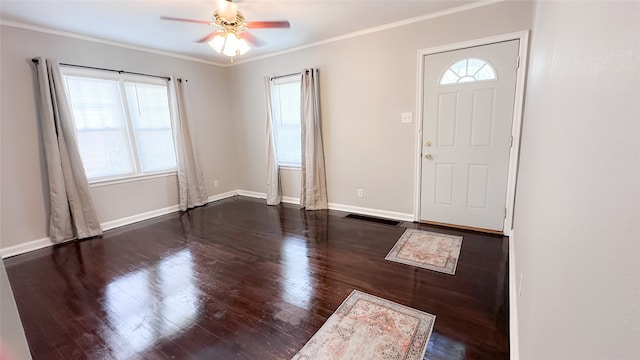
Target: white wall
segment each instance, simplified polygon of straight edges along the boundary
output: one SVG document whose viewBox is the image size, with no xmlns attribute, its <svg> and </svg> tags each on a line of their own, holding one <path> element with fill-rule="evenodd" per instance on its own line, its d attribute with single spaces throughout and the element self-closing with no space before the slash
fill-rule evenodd
<svg viewBox="0 0 640 360">
<path fill-rule="evenodd" d="M 532 42 L 524 120 L 521 159 L 515 211 L 515 242 L 517 275 L 524 274 L 522 294 L 518 299 L 520 355 L 521 360 L 556 359 L 640 359 L 640 2 L 568 2 L 542 1 L 537 4 Z"/>
<path fill-rule="evenodd" d="M 401 112 L 416 112 L 417 54 L 419 49 L 530 29 L 532 22 L 532 2 L 506 2 L 369 34 L 235 66 L 229 69 L 233 103 L 233 112 L 239 168 L 240 189 L 264 193 L 266 177 L 264 89 L 263 76 L 294 73 L 306 67 L 320 68 L 321 106 L 329 198 L 330 203 L 409 214 L 413 214 L 414 194 L 415 118 L 413 124 L 401 124 Z M 299 186 L 286 186 L 283 195 L 298 198 Z M 295 184 L 289 173 L 283 173 L 283 183 Z M 364 198 L 357 198 L 356 191 L 359 187 L 364 190 Z"/>
<path fill-rule="evenodd" d="M 525 275 L 518 307 L 521 359 L 636 359 L 640 357 L 640 118 L 640 5 L 636 2 L 541 2 L 537 3 L 534 26 L 532 2 L 506 2 L 223 69 L 218 67 L 139 51 L 9 27 L 0 26 L 0 157 L 1 216 L 0 249 L 47 237 L 46 173 L 39 135 L 33 68 L 29 59 L 35 56 L 55 57 L 65 62 L 185 77 L 190 80 L 197 139 L 210 195 L 238 189 L 265 192 L 264 95 L 263 76 L 292 73 L 308 66 L 321 68 L 323 126 L 330 202 L 403 213 L 413 212 L 414 125 L 400 124 L 400 112 L 416 111 L 416 54 L 419 49 L 534 28 L 532 42 L 515 215 L 515 231 L 517 275 Z M 174 177 L 93 188 L 101 220 L 106 222 L 176 204 Z M 284 181 L 285 195 L 297 198 L 298 173 L 287 170 Z M 365 189 L 365 198 L 356 198 L 356 187 Z M 217 178 L 221 187 L 212 187 Z M 230 85 L 232 104 L 227 93 Z"/>
<path fill-rule="evenodd" d="M 48 237 L 48 202 L 46 173 L 37 112 L 35 73 L 31 58 L 38 56 L 57 59 L 62 62 L 137 72 L 181 77 L 189 80 L 191 106 L 197 142 L 209 196 L 237 189 L 237 177 L 228 92 L 228 76 L 225 68 L 207 64 L 89 41 L 0 25 L 0 82 L 1 150 L 0 181 L 2 201 L 1 212 L 0 249 L 18 245 Z M 175 175 L 167 177 L 92 188 L 100 221 L 104 223 L 177 205 L 177 188 Z M 214 188 L 214 180 L 219 180 L 220 187 Z"/>
<path fill-rule="evenodd" d="M 10 359 L 32 360 L 31 355 L 20 317 L 10 284 L 8 276 L 5 269 L 4 263 L 0 260 L 0 346 L 2 350 L 2 359 L 12 360 Z"/>
</svg>

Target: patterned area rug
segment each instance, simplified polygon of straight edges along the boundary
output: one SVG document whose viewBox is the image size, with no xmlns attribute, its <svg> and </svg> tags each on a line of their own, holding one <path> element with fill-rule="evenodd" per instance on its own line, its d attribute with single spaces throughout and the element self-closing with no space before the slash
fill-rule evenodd
<svg viewBox="0 0 640 360">
<path fill-rule="evenodd" d="M 462 237 L 413 229 L 407 229 L 389 253 L 384 259 L 453 275 L 456 269 L 462 243 Z"/>
<path fill-rule="evenodd" d="M 380 360 L 401 359 L 412 360 L 423 359 L 431 332 L 435 321 L 436 316 L 377 297 L 354 290 L 299 352 L 291 360 L 345 360 L 349 359 L 358 360 Z"/>
</svg>

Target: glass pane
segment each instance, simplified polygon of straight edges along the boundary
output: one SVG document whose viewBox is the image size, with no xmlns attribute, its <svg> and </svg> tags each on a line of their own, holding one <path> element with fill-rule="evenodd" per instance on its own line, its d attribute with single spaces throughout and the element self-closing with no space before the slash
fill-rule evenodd
<svg viewBox="0 0 640 360">
<path fill-rule="evenodd" d="M 459 83 L 473 82 L 479 80 L 492 80 L 496 79 L 495 72 L 490 64 L 483 60 L 475 58 L 468 58 L 456 62 L 447 69 L 440 80 L 440 85 L 445 85 Z"/>
<path fill-rule="evenodd" d="M 453 64 L 450 68 L 454 73 L 460 77 L 466 76 L 467 74 L 467 59 L 465 59 L 457 62 Z"/>
<path fill-rule="evenodd" d="M 122 130 L 80 130 L 77 132 L 79 149 L 87 177 L 90 179 L 130 174 L 134 172 L 134 168 L 131 157 L 126 132 Z"/>
<path fill-rule="evenodd" d="M 106 128 L 117 129 L 125 127 L 125 119 L 119 85 L 117 81 L 88 78 L 70 77 L 66 77 L 67 81 L 71 105 L 76 123 L 77 129 L 101 129 Z"/>
<path fill-rule="evenodd" d="M 171 129 L 164 129 L 158 130 L 152 129 L 150 130 L 140 130 L 136 131 L 136 137 L 142 170 L 144 172 L 154 172 L 176 169 L 176 158 L 172 132 Z"/>
<path fill-rule="evenodd" d="M 167 92 L 167 87 L 162 85 L 157 85 L 134 83 L 126 82 L 126 88 L 127 98 L 132 121 L 135 129 L 167 129 L 171 127 L 170 116 Z"/>
<path fill-rule="evenodd" d="M 301 132 L 300 121 L 301 104 L 300 81 L 277 84 L 273 86 L 273 112 L 276 135 L 276 148 L 278 160 L 280 165 L 299 166 L 301 161 Z"/>
<path fill-rule="evenodd" d="M 440 82 L 441 85 L 453 84 L 458 82 L 459 78 L 454 72 L 449 69 L 447 70 L 446 70 L 441 79 Z"/>
<path fill-rule="evenodd" d="M 478 80 L 492 80 L 496 79 L 496 75 L 491 65 L 487 64 L 485 66 L 481 68 L 479 72 L 474 77 Z"/>
<path fill-rule="evenodd" d="M 125 115 L 118 81 L 89 78 L 73 77 L 66 77 L 69 94 L 69 100 L 76 126 L 80 153 L 87 176 L 90 179 L 130 174 L 135 172 L 135 167 L 132 159 Z"/>
<path fill-rule="evenodd" d="M 280 116 L 279 118 L 281 126 L 292 126 L 300 128 L 300 85 L 299 81 L 294 83 L 288 83 L 277 85 L 277 91 L 279 92 L 280 110 Z"/>
<path fill-rule="evenodd" d="M 472 76 L 474 76 L 482 67 L 485 63 L 485 61 L 475 58 L 469 58 L 468 61 L 467 71 L 467 75 Z"/>
<path fill-rule="evenodd" d="M 167 91 L 167 87 L 163 85 L 157 85 L 127 82 L 125 86 L 130 115 L 136 138 L 136 142 L 140 162 L 143 173 L 176 169 L 176 157 L 171 125 L 171 119 Z"/>
<path fill-rule="evenodd" d="M 278 131 L 277 148 L 277 152 L 278 160 L 281 165 L 300 165 L 301 161 L 301 134 L 300 127 L 288 127 L 286 128 L 282 128 Z"/>
</svg>

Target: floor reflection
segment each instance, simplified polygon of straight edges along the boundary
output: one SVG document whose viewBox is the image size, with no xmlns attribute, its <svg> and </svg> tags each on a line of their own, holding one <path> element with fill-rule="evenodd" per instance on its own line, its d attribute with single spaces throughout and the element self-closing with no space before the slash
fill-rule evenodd
<svg viewBox="0 0 640 360">
<path fill-rule="evenodd" d="M 154 265 L 119 278 L 108 285 L 106 289 L 104 305 L 112 336 L 112 348 L 118 349 L 118 358 L 127 358 L 143 351 L 159 340 L 175 336 L 186 330 L 194 324 L 201 306 L 199 298 L 199 290 L 196 285 L 192 255 L 189 250 L 183 250 L 160 261 Z M 126 346 L 120 346 L 122 341 L 127 342 Z"/>
<path fill-rule="evenodd" d="M 464 344 L 443 336 L 436 332 L 433 332 L 430 337 L 427 352 L 425 355 L 425 359 L 436 359 L 459 360 L 465 359 L 466 351 Z"/>
<path fill-rule="evenodd" d="M 283 266 L 282 271 L 283 278 L 282 283 L 283 300 L 288 303 L 308 310 L 313 290 L 313 287 L 311 283 L 312 279 L 310 275 L 307 244 L 304 239 L 288 236 L 283 240 L 283 244 L 281 249 L 282 261 Z"/>
</svg>

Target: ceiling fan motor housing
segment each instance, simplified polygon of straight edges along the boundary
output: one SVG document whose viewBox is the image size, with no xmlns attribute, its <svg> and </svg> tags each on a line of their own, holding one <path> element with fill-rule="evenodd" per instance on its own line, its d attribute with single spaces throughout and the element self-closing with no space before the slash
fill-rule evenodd
<svg viewBox="0 0 640 360">
<path fill-rule="evenodd" d="M 238 33 L 242 31 L 246 30 L 246 24 L 245 19 L 242 13 L 238 11 L 233 21 L 230 21 L 221 16 L 216 10 L 213 15 L 215 24 L 227 30 L 225 31 Z"/>
</svg>

